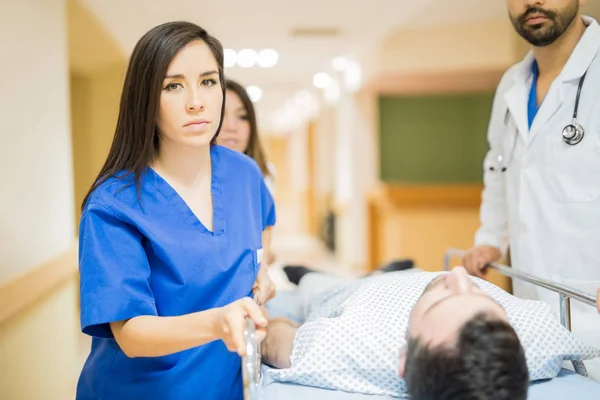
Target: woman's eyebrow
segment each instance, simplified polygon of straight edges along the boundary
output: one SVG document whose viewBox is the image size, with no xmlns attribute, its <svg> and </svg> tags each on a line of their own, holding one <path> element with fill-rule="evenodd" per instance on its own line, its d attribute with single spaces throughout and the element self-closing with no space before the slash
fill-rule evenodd
<svg viewBox="0 0 600 400">
<path fill-rule="evenodd" d="M 173 74 L 165 76 L 165 79 L 182 79 L 186 77 L 182 74 Z M 219 72 L 216 70 L 210 70 L 212 71 L 207 71 L 200 74 L 200 75 L 198 76 L 203 77 L 211 75 L 216 74 Z"/>
</svg>

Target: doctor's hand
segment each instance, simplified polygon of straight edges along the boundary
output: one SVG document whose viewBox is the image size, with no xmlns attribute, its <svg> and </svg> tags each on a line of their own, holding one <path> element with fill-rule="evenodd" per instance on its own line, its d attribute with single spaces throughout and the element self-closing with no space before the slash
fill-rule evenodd
<svg viewBox="0 0 600 400">
<path fill-rule="evenodd" d="M 490 263 L 499 261 L 502 256 L 501 252 L 497 247 L 486 245 L 480 245 L 482 246 L 477 246 L 469 250 L 463 259 L 463 265 L 469 274 L 485 279 L 486 271 L 486 265 Z"/>
<path fill-rule="evenodd" d="M 258 300 L 260 305 L 265 304 L 269 300 L 275 297 L 276 292 L 276 288 L 274 283 L 270 278 L 268 271 L 268 265 L 264 263 L 261 266 L 255 282 L 252 288 L 254 295 Z"/>
<path fill-rule="evenodd" d="M 245 297 L 218 309 L 214 323 L 214 331 L 216 336 L 224 342 L 228 350 L 232 352 L 237 352 L 241 357 L 245 355 L 245 347 L 244 330 L 246 323 L 246 317 L 249 317 L 256 325 L 256 337 L 259 343 L 263 341 L 265 336 L 265 328 L 267 324 L 267 318 L 264 314 L 262 309 L 258 306 L 254 300 L 249 297 Z"/>
<path fill-rule="evenodd" d="M 599 314 L 600 312 L 600 287 L 597 292 L 596 299 L 596 303 Z"/>
</svg>

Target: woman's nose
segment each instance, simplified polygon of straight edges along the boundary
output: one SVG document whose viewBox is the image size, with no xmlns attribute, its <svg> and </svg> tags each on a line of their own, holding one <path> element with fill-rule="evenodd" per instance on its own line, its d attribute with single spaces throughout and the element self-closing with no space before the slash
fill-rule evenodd
<svg viewBox="0 0 600 400">
<path fill-rule="evenodd" d="M 455 293 L 465 293 L 471 290 L 473 284 L 466 270 L 462 266 L 453 268 L 449 277 L 447 281 L 448 288 Z"/>
<path fill-rule="evenodd" d="M 197 90 L 191 90 L 189 94 L 189 97 L 187 101 L 186 107 L 188 111 L 193 112 L 198 112 L 204 109 L 204 105 L 202 100 Z"/>
<path fill-rule="evenodd" d="M 232 132 L 236 131 L 237 127 L 237 125 L 235 119 L 230 116 L 225 116 L 223 120 L 222 129 L 222 130 Z"/>
</svg>

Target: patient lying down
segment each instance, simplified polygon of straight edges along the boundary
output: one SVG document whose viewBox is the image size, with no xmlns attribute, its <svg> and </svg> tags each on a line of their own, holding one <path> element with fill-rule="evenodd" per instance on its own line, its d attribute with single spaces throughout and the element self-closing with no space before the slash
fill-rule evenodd
<svg viewBox="0 0 600 400">
<path fill-rule="evenodd" d="M 449 273 L 435 274 L 409 310 L 405 349 L 399 351 L 398 376 L 404 378 L 407 393 L 413 398 L 423 400 L 468 399 L 511 400 L 526 399 L 529 381 L 528 370 L 523 348 L 515 331 L 508 322 L 507 314 L 501 305 L 479 287 L 463 268 L 457 267 Z M 299 326 L 283 317 L 269 321 L 266 338 L 262 345 L 263 362 L 281 370 L 293 366 L 290 358 Z M 355 346 L 385 346 L 385 337 L 391 332 L 378 332 L 378 328 L 386 329 L 387 317 L 395 318 L 389 315 L 375 315 L 381 308 L 380 304 L 395 300 L 372 295 L 378 291 L 374 288 L 372 294 L 361 299 L 362 306 L 371 313 L 368 318 L 373 321 L 372 332 Z M 357 292 L 358 282 L 355 287 L 345 291 L 330 290 L 320 294 L 318 303 L 321 309 L 328 309 L 308 319 L 317 324 L 330 315 L 331 310 L 342 305 Z M 365 283 L 373 286 L 403 283 L 396 275 L 393 280 L 382 278 L 368 278 Z M 311 279 L 316 279 L 318 274 L 309 273 L 301 279 L 300 286 Z M 385 275 L 405 274 L 408 280 L 415 275 L 402 272 Z M 373 340 L 377 337 L 382 337 L 379 342 Z M 301 343 L 304 336 L 297 338 Z"/>
</svg>

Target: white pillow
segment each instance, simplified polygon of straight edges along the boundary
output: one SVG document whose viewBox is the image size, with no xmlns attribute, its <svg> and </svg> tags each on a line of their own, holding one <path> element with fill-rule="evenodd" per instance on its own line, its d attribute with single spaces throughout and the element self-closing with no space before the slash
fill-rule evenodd
<svg viewBox="0 0 600 400">
<path fill-rule="evenodd" d="M 399 350 L 406 342 L 406 333 L 410 312 L 429 282 L 439 274 L 426 272 L 408 274 L 399 272 L 385 274 L 349 284 L 323 297 L 314 303 L 305 324 L 298 329 L 291 356 L 291 369 L 269 370 L 273 380 L 323 388 L 378 395 L 401 396 L 405 394 L 404 381 L 398 377 L 399 363 Z M 557 377 L 563 360 L 585 360 L 600 356 L 599 351 L 583 344 L 561 325 L 548 305 L 542 302 L 518 299 L 495 286 L 477 278 L 473 278 L 483 291 L 492 296 L 505 308 L 510 322 L 517 333 L 525 350 L 531 381 Z"/>
</svg>

